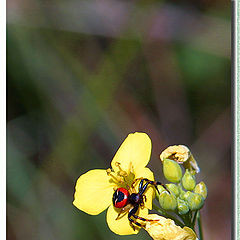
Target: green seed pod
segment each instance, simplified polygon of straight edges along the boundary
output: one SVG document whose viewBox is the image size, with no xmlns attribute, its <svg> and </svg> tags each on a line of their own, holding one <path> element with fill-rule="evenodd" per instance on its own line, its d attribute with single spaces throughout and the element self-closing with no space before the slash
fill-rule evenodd
<svg viewBox="0 0 240 240">
<path fill-rule="evenodd" d="M 170 194 L 166 191 L 164 191 L 160 194 L 159 198 L 159 202 L 161 207 L 166 210 L 174 211 L 177 207 L 177 201 L 176 197 L 172 194 Z"/>
<path fill-rule="evenodd" d="M 180 181 L 182 177 L 182 170 L 179 164 L 176 162 L 172 160 L 168 159 L 164 159 L 163 164 L 163 172 L 165 177 L 168 181 L 177 183 L 180 182 Z"/>
<path fill-rule="evenodd" d="M 182 200 L 178 198 L 177 200 L 178 204 L 177 209 L 178 207 L 178 213 L 181 215 L 186 214 L 189 210 L 188 204 L 183 200 Z"/>
<path fill-rule="evenodd" d="M 172 192 L 177 198 L 179 196 L 180 192 L 180 190 L 178 186 L 174 184 L 166 184 L 167 189 L 170 190 L 171 194 Z"/>
<path fill-rule="evenodd" d="M 192 211 L 197 210 L 198 210 L 203 206 L 204 202 L 204 198 L 202 197 L 203 196 L 197 193 L 193 193 L 189 195 L 187 199 L 187 202 L 189 207 Z"/>
<path fill-rule="evenodd" d="M 190 172 L 187 168 L 185 172 L 185 173 L 182 179 L 182 184 L 185 189 L 191 191 L 193 190 L 196 184 L 195 178 Z"/>
<path fill-rule="evenodd" d="M 195 188 L 194 191 L 194 192 L 199 194 L 203 196 L 204 199 L 206 199 L 207 195 L 207 188 L 204 182 L 203 181 L 199 183 L 198 183 Z"/>
</svg>

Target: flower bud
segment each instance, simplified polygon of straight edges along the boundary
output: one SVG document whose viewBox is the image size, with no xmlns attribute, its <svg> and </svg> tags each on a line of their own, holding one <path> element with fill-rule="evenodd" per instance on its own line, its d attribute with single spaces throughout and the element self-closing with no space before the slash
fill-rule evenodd
<svg viewBox="0 0 240 240">
<path fill-rule="evenodd" d="M 162 208 L 166 210 L 174 211 L 177 207 L 177 201 L 176 197 L 172 194 L 170 194 L 166 191 L 164 191 L 160 194 L 159 198 L 159 202 Z"/>
<path fill-rule="evenodd" d="M 195 177 L 190 173 L 188 169 L 186 169 L 185 173 L 182 179 L 182 184 L 185 189 L 191 191 L 193 190 L 196 184 Z"/>
<path fill-rule="evenodd" d="M 171 182 L 180 182 L 180 181 L 182 177 L 182 170 L 179 164 L 176 162 L 172 160 L 168 159 L 164 159 L 163 164 L 163 172 L 166 179 Z"/>
<path fill-rule="evenodd" d="M 189 149 L 189 148 L 183 145 L 173 145 L 175 146 L 170 146 L 163 151 L 160 155 L 160 160 L 163 161 L 165 160 L 163 159 L 171 159 L 178 162 L 179 164 L 183 164 L 183 165 L 185 169 L 189 169 L 191 173 L 195 174 L 200 172 L 200 168 L 199 168 L 197 163 Z"/>
<path fill-rule="evenodd" d="M 156 190 L 156 197 L 158 201 L 159 199 L 160 194 L 164 191 L 166 191 L 166 190 L 163 186 L 159 185 L 157 186 L 158 190 L 157 192 Z"/>
<path fill-rule="evenodd" d="M 188 204 L 183 200 L 182 200 L 178 198 L 177 200 L 178 204 L 177 209 L 178 207 L 178 213 L 181 215 L 186 214 L 189 210 Z"/>
<path fill-rule="evenodd" d="M 183 199 L 184 194 L 186 193 L 183 189 L 181 185 L 178 185 L 179 193 L 180 193 L 178 197 L 182 199 Z"/>
<path fill-rule="evenodd" d="M 207 188 L 204 182 L 203 181 L 199 183 L 198 183 L 195 188 L 194 191 L 194 192 L 199 194 L 203 196 L 204 199 L 206 199 L 207 195 Z"/>
<path fill-rule="evenodd" d="M 198 210 L 202 207 L 204 203 L 204 199 L 200 194 L 196 193 L 193 193 L 189 195 L 187 199 L 187 202 L 189 207 L 192 211 L 197 210 Z"/>
<path fill-rule="evenodd" d="M 180 195 L 182 200 L 183 200 L 187 201 L 188 197 L 193 194 L 191 191 L 186 191 L 188 192 L 185 192 Z"/>
<path fill-rule="evenodd" d="M 160 194 L 164 191 L 166 191 L 166 190 L 163 186 L 159 185 L 157 187 Z"/>
<path fill-rule="evenodd" d="M 174 184 L 166 184 L 167 189 L 170 190 L 171 194 L 172 192 L 177 198 L 179 196 L 180 192 L 179 187 Z"/>
</svg>

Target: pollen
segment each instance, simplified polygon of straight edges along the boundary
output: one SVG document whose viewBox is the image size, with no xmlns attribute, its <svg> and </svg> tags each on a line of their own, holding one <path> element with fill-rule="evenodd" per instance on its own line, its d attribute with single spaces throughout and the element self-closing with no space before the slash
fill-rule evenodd
<svg viewBox="0 0 240 240">
<path fill-rule="evenodd" d="M 114 183 L 115 182 L 116 184 L 120 184 L 119 183 L 121 184 L 124 183 L 124 176 L 120 175 L 118 171 L 118 173 L 116 173 L 109 168 L 106 170 L 108 176 L 112 176 L 111 177 Z"/>
<path fill-rule="evenodd" d="M 122 170 L 121 166 L 119 165 L 122 165 L 118 162 L 115 163 L 116 167 L 118 167 L 119 168 L 118 175 L 124 177 L 126 177 L 128 175 L 126 171 Z"/>
</svg>

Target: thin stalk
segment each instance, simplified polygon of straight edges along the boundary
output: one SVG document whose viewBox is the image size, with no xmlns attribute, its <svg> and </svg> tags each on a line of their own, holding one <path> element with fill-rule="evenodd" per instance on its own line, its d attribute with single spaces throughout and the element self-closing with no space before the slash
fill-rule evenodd
<svg viewBox="0 0 240 240">
<path fill-rule="evenodd" d="M 156 205 L 153 203 L 153 209 L 157 211 L 161 214 L 164 215 L 164 216 L 169 218 L 173 220 L 174 222 L 175 220 L 175 223 L 182 227 L 184 227 L 184 224 L 176 218 L 168 213 L 164 210 L 160 208 Z"/>
<path fill-rule="evenodd" d="M 181 215 L 182 220 L 183 220 L 185 225 L 191 228 L 191 221 L 189 217 L 189 216 L 188 212 L 187 214 Z"/>
<path fill-rule="evenodd" d="M 203 240 L 203 234 L 202 229 L 201 218 L 200 211 L 198 211 L 197 216 L 198 227 L 200 240 Z"/>
<path fill-rule="evenodd" d="M 194 228 L 196 219 L 198 211 L 199 210 L 195 211 L 191 225 L 194 230 Z"/>
<path fill-rule="evenodd" d="M 192 215 L 192 211 L 190 209 L 189 213 L 189 217 L 191 223 Z"/>
</svg>

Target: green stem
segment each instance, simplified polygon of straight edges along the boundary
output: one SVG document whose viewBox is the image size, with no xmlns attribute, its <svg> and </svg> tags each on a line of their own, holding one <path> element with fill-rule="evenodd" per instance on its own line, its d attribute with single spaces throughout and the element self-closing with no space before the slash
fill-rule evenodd
<svg viewBox="0 0 240 240">
<path fill-rule="evenodd" d="M 194 228 L 196 219 L 198 211 L 199 210 L 195 211 L 191 225 L 194 230 Z"/>
<path fill-rule="evenodd" d="M 184 227 L 184 224 L 176 218 L 168 213 L 164 210 L 160 208 L 156 205 L 153 203 L 153 209 L 157 211 L 162 215 L 173 220 L 175 223 L 182 227 Z"/>
<path fill-rule="evenodd" d="M 191 228 L 191 222 L 188 212 L 187 214 L 181 215 L 182 220 L 183 220 L 185 225 Z"/>
<path fill-rule="evenodd" d="M 202 226 L 201 222 L 201 218 L 200 211 L 198 211 L 197 216 L 198 227 L 200 240 L 203 240 Z"/>
<path fill-rule="evenodd" d="M 192 215 L 192 211 L 190 209 L 189 213 L 189 217 L 191 223 Z"/>
</svg>

